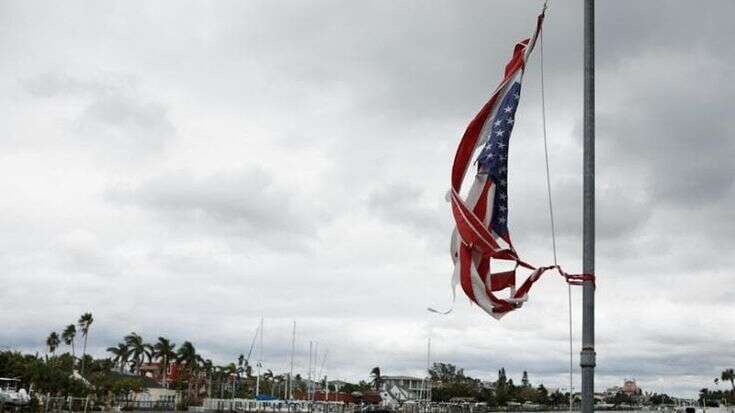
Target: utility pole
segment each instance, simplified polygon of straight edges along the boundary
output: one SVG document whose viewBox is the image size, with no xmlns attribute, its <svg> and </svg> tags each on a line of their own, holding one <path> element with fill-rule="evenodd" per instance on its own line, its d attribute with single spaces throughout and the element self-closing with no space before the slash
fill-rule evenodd
<svg viewBox="0 0 735 413">
<path fill-rule="evenodd" d="M 594 21 L 594 0 L 584 0 L 584 72 L 583 153 L 583 273 L 594 275 L 595 245 L 595 118 Z M 581 413 L 592 413 L 594 409 L 594 369 L 596 364 L 594 319 L 594 304 L 595 285 L 594 280 L 584 280 L 583 285 L 583 320 L 582 349 L 580 355 L 580 362 L 582 378 L 581 395 Z"/>
</svg>

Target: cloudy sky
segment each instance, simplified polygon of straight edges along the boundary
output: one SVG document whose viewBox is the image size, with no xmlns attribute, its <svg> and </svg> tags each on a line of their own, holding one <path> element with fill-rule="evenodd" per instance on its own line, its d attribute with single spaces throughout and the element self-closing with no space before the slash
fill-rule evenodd
<svg viewBox="0 0 735 413">
<path fill-rule="evenodd" d="M 0 346 L 42 352 L 46 336 L 90 310 L 94 315 L 89 350 L 98 356 L 132 330 L 151 340 L 163 334 L 179 344 L 188 339 L 207 357 L 224 364 L 249 348 L 259 317 L 265 317 L 265 366 L 283 372 L 288 362 L 292 321 L 297 323 L 297 370 L 306 370 L 308 341 L 318 341 L 329 377 L 362 380 L 376 364 L 387 374 L 423 374 L 427 338 L 432 338 L 432 359 L 463 366 L 470 374 L 492 380 L 503 365 L 517 381 L 525 368 L 536 385 L 564 386 L 568 372 L 567 286 L 553 275 L 540 281 L 525 308 L 497 322 L 460 296 L 451 316 L 429 314 L 426 306 L 448 307 L 452 265 L 448 252 L 451 218 L 445 198 L 455 146 L 464 128 L 496 85 L 514 42 L 530 33 L 541 1 L 178 2 L 174 1 L 0 2 L 0 270 Z M 597 229 L 597 390 L 636 377 L 645 390 L 692 395 L 735 361 L 735 313 L 732 246 L 735 233 L 733 50 L 735 2 L 639 1 L 599 2 L 597 13 Z M 553 190 L 558 226 L 560 262 L 570 271 L 581 270 L 581 1 L 551 1 L 546 27 L 544 60 Z M 546 264 L 552 260 L 543 164 L 539 55 L 535 53 L 527 72 L 510 154 L 510 226 L 518 250 L 533 263 Z M 575 369 L 578 364 L 581 291 L 573 290 Z"/>
</svg>

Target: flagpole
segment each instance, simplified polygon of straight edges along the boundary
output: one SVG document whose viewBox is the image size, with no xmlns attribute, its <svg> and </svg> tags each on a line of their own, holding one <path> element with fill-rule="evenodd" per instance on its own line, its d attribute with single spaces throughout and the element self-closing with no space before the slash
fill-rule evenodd
<svg viewBox="0 0 735 413">
<path fill-rule="evenodd" d="M 594 81 L 595 77 L 594 62 L 594 0 L 584 0 L 584 80 L 583 149 L 583 274 L 594 274 L 595 244 L 595 96 Z M 581 397 L 581 413 L 592 413 L 594 409 L 594 370 L 596 363 L 596 355 L 594 347 L 594 302 L 595 285 L 593 280 L 586 280 L 583 284 L 583 312 L 582 319 L 583 329 L 580 362 L 582 376 Z"/>
</svg>

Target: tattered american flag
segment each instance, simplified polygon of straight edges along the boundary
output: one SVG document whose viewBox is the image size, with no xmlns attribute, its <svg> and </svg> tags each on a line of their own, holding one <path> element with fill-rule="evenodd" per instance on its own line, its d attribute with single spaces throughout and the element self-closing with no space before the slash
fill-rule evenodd
<svg viewBox="0 0 735 413">
<path fill-rule="evenodd" d="M 508 228 L 508 161 L 510 140 L 521 93 L 522 80 L 526 63 L 541 32 L 544 14 L 539 15 L 533 36 L 516 44 L 511 58 L 506 66 L 504 78 L 488 101 L 468 126 L 459 144 L 452 169 L 452 188 L 449 195 L 456 226 L 452 237 L 451 252 L 455 267 L 452 287 L 460 285 L 467 296 L 489 314 L 497 319 L 519 307 L 527 298 L 528 290 L 545 270 L 553 267 L 534 268 L 520 259 L 513 246 Z M 467 170 L 475 164 L 477 171 L 467 196 L 463 199 L 460 192 Z M 516 269 L 520 266 L 532 271 L 530 276 L 520 287 L 516 288 Z M 491 272 L 497 260 L 506 260 L 515 267 L 509 271 Z M 503 290 L 509 290 L 503 299 L 496 293 Z"/>
<path fill-rule="evenodd" d="M 527 61 L 541 33 L 546 5 L 538 18 L 533 36 L 516 44 L 511 59 L 506 65 L 504 78 L 488 101 L 468 126 L 458 146 L 453 165 L 451 179 L 452 187 L 448 195 L 456 225 L 451 239 L 451 255 L 455 266 L 452 281 L 453 293 L 459 284 L 470 300 L 497 319 L 518 308 L 527 300 L 529 290 L 545 271 L 555 268 L 572 286 L 595 281 L 594 274 L 568 274 L 557 265 L 537 268 L 521 260 L 513 245 L 508 227 L 508 162 L 510 138 L 516 121 L 515 117 L 521 94 L 522 80 Z M 465 198 L 461 196 L 462 184 L 469 168 L 476 164 L 476 176 Z M 516 286 L 516 272 L 520 266 L 531 272 L 520 286 Z M 504 261 L 509 271 L 497 271 L 497 264 Z M 507 290 L 501 298 L 498 292 Z M 434 312 L 441 312 L 430 308 Z"/>
</svg>

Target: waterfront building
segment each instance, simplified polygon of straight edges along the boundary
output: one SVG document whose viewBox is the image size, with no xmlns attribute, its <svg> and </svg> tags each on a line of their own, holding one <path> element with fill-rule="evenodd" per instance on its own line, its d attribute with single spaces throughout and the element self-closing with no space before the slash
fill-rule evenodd
<svg viewBox="0 0 735 413">
<path fill-rule="evenodd" d="M 382 383 L 381 390 L 392 392 L 399 394 L 404 394 L 407 400 L 417 400 L 421 398 L 426 397 L 425 393 L 428 386 L 426 379 L 420 377 L 402 376 L 381 376 L 380 378 Z"/>
</svg>

